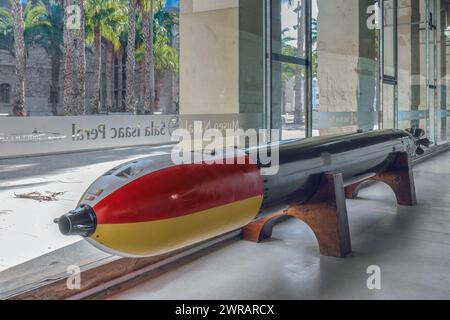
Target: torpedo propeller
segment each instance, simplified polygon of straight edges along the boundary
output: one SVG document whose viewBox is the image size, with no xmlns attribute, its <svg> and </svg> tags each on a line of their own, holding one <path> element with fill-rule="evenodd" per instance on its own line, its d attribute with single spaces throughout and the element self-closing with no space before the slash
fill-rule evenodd
<svg viewBox="0 0 450 320">
<path fill-rule="evenodd" d="M 426 133 L 424 129 L 418 128 L 411 128 L 406 130 L 409 133 L 415 138 L 417 147 L 416 152 L 417 155 L 422 155 L 426 152 L 425 151 L 423 147 L 427 148 L 431 146 L 433 144 L 432 143 L 429 139 L 425 137 Z"/>
</svg>

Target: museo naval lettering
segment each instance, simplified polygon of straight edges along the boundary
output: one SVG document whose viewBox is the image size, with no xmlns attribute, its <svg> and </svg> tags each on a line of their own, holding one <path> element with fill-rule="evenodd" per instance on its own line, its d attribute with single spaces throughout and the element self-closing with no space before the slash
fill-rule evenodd
<svg viewBox="0 0 450 320">
<path fill-rule="evenodd" d="M 165 122 L 161 122 L 157 123 L 152 120 L 148 125 L 144 126 L 139 123 L 129 126 L 123 126 L 119 127 L 115 126 L 109 126 L 105 124 L 100 124 L 94 127 L 89 128 L 81 127 L 76 124 L 72 124 L 72 141 L 93 141 L 111 139 L 115 140 L 118 139 L 125 139 L 145 137 L 153 137 L 164 136 L 168 134 L 167 125 Z"/>
</svg>

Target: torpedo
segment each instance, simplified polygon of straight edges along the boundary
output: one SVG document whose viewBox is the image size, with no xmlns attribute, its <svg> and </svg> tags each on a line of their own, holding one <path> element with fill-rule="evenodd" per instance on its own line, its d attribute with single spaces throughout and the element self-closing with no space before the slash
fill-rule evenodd
<svg viewBox="0 0 450 320">
<path fill-rule="evenodd" d="M 277 145 L 279 152 L 279 169 L 276 175 L 263 176 L 261 165 L 254 159 L 249 149 L 238 150 L 237 156 L 246 159 L 233 164 L 223 160 L 221 164 L 173 164 L 170 154 L 159 155 L 128 162 L 112 169 L 96 180 L 83 195 L 76 209 L 55 220 L 62 234 L 83 236 L 90 244 L 108 253 L 126 257 L 149 257 L 167 253 L 240 229 L 253 221 L 270 213 L 274 207 L 306 202 L 319 188 L 320 180 L 324 173 L 337 171 L 342 173 L 344 179 L 350 181 L 365 174 L 382 172 L 395 162 L 399 153 L 423 154 L 422 146 L 429 146 L 422 129 L 406 130 L 387 130 L 347 134 L 282 142 Z"/>
</svg>

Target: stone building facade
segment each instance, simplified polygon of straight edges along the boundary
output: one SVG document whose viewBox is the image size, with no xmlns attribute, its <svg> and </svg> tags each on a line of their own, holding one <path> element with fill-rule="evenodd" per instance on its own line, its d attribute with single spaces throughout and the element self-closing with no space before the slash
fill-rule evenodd
<svg viewBox="0 0 450 320">
<path fill-rule="evenodd" d="M 43 49 L 31 49 L 27 58 L 26 79 L 25 85 L 26 91 L 26 109 L 29 114 L 37 116 L 52 115 L 52 99 L 56 99 L 58 115 L 63 115 L 62 94 L 62 88 L 63 70 L 60 71 L 60 86 L 59 95 L 56 96 L 51 94 L 51 77 L 52 73 L 50 60 L 46 53 Z M 0 93 L 0 114 L 4 115 L 11 114 L 12 110 L 12 102 L 14 97 L 15 87 L 15 59 L 7 50 L 0 50 L 0 88 L 3 88 Z M 93 95 L 92 86 L 88 84 L 93 82 L 92 62 L 93 60 L 92 54 L 88 54 L 87 59 L 87 101 Z"/>
<path fill-rule="evenodd" d="M 52 93 L 51 83 L 52 79 L 52 69 L 51 59 L 42 48 L 34 48 L 29 50 L 27 59 L 25 88 L 26 92 L 26 110 L 30 116 L 42 116 L 53 115 L 52 110 L 53 103 L 57 103 L 57 115 L 64 115 L 63 102 L 63 73 L 64 65 L 61 58 L 60 85 L 56 94 Z M 124 103 L 126 83 L 125 68 L 126 54 L 116 53 L 113 66 L 106 66 L 106 47 L 104 44 L 102 52 L 102 84 L 101 91 L 102 111 L 106 113 L 106 90 L 105 74 L 108 67 L 113 68 L 113 112 L 123 112 L 125 108 Z M 157 93 L 156 112 L 171 114 L 178 112 L 179 79 L 178 74 L 171 71 L 156 71 L 156 79 Z M 15 59 L 8 51 L 0 49 L 0 115 L 6 116 L 12 114 L 12 102 L 14 98 L 15 86 Z M 94 67 L 95 49 L 90 45 L 86 51 L 86 113 L 90 114 L 94 83 Z M 142 75 L 139 69 L 136 69 L 136 97 L 139 97 Z M 0 0 L 0 7 L 9 7 L 8 0 Z M 139 104 L 138 114 L 144 107 Z M 175 47 L 179 47 L 178 43 L 174 43 Z"/>
</svg>

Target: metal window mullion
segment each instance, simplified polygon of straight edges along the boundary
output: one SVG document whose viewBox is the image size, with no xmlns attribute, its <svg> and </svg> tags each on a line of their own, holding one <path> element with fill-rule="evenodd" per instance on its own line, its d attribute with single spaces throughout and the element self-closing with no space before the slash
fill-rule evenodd
<svg viewBox="0 0 450 320">
<path fill-rule="evenodd" d="M 394 128 L 398 128 L 399 126 L 398 107 L 398 0 L 394 0 L 393 16 L 393 20 L 394 26 L 393 25 L 394 34 L 393 38 L 394 62 L 394 73 L 396 82 L 394 88 L 394 111 L 393 109 L 394 115 Z"/>
<path fill-rule="evenodd" d="M 438 117 L 437 98 L 437 87 L 438 83 L 437 76 L 438 72 L 437 68 L 438 62 L 437 64 L 438 59 L 437 52 L 437 29 L 438 23 L 437 6 L 437 2 L 438 1 L 434 0 L 434 4 L 433 8 L 435 19 L 435 26 L 433 30 L 434 42 L 433 40 L 434 58 L 434 77 L 433 75 L 434 83 L 434 100 L 433 98 L 434 104 L 433 108 L 434 112 L 434 140 L 436 144 L 438 140 L 438 129 L 439 121 Z M 439 108 L 440 110 L 440 105 Z"/>
<path fill-rule="evenodd" d="M 384 128 L 384 81 L 383 83 L 384 77 L 384 40 L 385 42 L 384 35 L 384 0 L 379 0 L 379 13 L 378 17 L 379 29 L 379 84 L 379 90 L 378 94 L 379 98 L 379 128 L 382 129 Z"/>
<path fill-rule="evenodd" d="M 308 61 L 307 59 L 303 58 L 295 57 L 277 53 L 272 53 L 272 60 L 277 62 L 286 63 L 303 66 L 307 66 L 309 62 Z"/>
<path fill-rule="evenodd" d="M 426 106 L 428 110 L 427 127 L 427 131 L 429 134 L 430 127 L 431 129 L 430 117 L 430 65 L 429 57 L 430 58 L 429 48 L 429 44 L 430 20 L 429 22 L 430 5 L 429 0 L 425 0 L 426 20 L 426 31 L 425 40 L 426 48 L 425 52 L 426 66 L 425 65 L 426 71 Z"/>
<path fill-rule="evenodd" d="M 271 12 L 272 0 L 264 0 L 264 6 L 263 10 L 264 20 L 264 28 L 263 32 L 264 42 L 264 99 L 265 102 L 263 120 L 264 122 L 264 127 L 269 131 L 267 138 L 269 143 L 272 141 L 271 130 L 273 129 L 272 116 L 273 118 L 272 111 L 272 55 L 271 57 L 272 49 L 272 14 Z"/>
<path fill-rule="evenodd" d="M 306 0 L 305 3 L 305 35 L 305 45 L 306 53 L 305 57 L 307 62 L 308 62 L 305 67 L 305 81 L 304 88 L 305 92 L 304 97 L 306 128 L 306 137 L 312 137 L 312 130 L 313 126 L 312 121 L 312 108 L 313 70 L 312 47 L 312 7 L 311 0 Z"/>
</svg>

